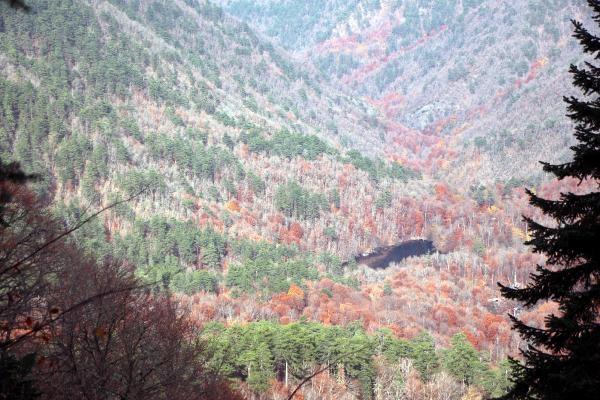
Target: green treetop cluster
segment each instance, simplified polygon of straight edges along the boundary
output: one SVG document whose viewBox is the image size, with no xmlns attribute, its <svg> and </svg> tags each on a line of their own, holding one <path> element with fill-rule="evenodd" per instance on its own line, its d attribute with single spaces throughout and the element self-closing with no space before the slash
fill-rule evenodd
<svg viewBox="0 0 600 400">
<path fill-rule="evenodd" d="M 300 321 L 286 325 L 265 321 L 227 327 L 219 323 L 208 324 L 201 335 L 213 355 L 208 367 L 216 369 L 231 377 L 245 381 L 258 393 L 268 390 L 273 379 L 284 381 L 286 372 L 289 385 L 293 385 L 310 375 L 320 367 L 330 365 L 329 372 L 335 375 L 344 374 L 344 378 L 356 380 L 359 384 L 362 398 L 369 399 L 374 397 L 374 387 L 377 376 L 376 360 L 380 359 L 400 374 L 400 369 L 394 364 L 405 358 L 410 359 L 423 381 L 429 381 L 436 372 L 445 371 L 458 381 L 468 385 L 475 385 L 489 395 L 499 396 L 509 387 L 507 363 L 503 362 L 497 367 L 492 367 L 461 333 L 454 336 L 448 349 L 437 349 L 431 336 L 425 332 L 411 340 L 398 339 L 388 329 L 382 329 L 373 334 L 367 334 L 357 323 L 345 327 L 324 325 L 314 322 Z"/>
</svg>

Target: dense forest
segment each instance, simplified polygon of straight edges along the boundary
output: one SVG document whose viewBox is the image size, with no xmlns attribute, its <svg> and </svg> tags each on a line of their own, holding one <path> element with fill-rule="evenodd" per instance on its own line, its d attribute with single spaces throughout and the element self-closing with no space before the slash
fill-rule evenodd
<svg viewBox="0 0 600 400">
<path fill-rule="evenodd" d="M 522 369 L 508 359 L 529 343 L 510 325 L 516 321 L 537 330 L 560 308 L 554 301 L 539 304 L 500 294 L 526 287 L 532 273 L 547 260 L 547 253 L 528 248 L 551 215 L 530 196 L 557 202 L 561 193 L 584 195 L 597 188 L 597 182 L 572 173 L 553 178 L 542 172 L 537 161 L 566 162 L 573 140 L 560 98 L 572 94 L 568 65 L 585 66 L 569 18 L 593 24 L 588 8 L 576 1 L 406 0 L 301 1 L 246 0 L 33 0 L 21 2 L 0 1 L 0 367 L 0 395 L 19 393 L 15 398 L 226 399 L 494 399 L 509 392 Z M 369 254 L 415 240 L 428 240 L 436 251 L 396 262 L 376 270 L 357 262 Z"/>
</svg>

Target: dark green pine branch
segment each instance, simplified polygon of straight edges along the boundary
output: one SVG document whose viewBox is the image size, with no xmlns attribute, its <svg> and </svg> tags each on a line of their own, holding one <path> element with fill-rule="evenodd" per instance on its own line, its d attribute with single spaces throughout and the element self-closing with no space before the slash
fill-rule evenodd
<svg viewBox="0 0 600 400">
<path fill-rule="evenodd" d="M 590 275 L 595 273 L 596 265 L 589 263 L 584 263 L 571 268 L 556 270 L 550 270 L 540 265 L 536 266 L 536 272 L 531 274 L 531 282 L 523 289 L 514 289 L 501 285 L 501 292 L 504 297 L 524 303 L 524 307 L 530 307 L 535 305 L 541 301 L 553 300 L 554 301 L 561 301 L 570 294 L 574 287 L 579 285 L 590 286 Z"/>
<path fill-rule="evenodd" d="M 571 147 L 572 151 L 577 151 L 577 148 L 582 145 L 585 145 L 595 149 L 600 149 L 600 135 L 593 130 L 589 129 L 584 126 L 578 125 L 575 129 L 575 137 L 581 144 Z"/>
<path fill-rule="evenodd" d="M 600 248 L 597 239 L 600 234 L 600 224 L 594 223 L 587 216 L 571 224 L 561 224 L 556 227 L 548 227 L 540 224 L 529 218 L 524 218 L 524 221 L 528 224 L 532 239 L 525 243 L 532 246 L 535 253 L 547 254 L 547 262 L 552 265 L 561 265 L 568 267 L 580 264 L 584 260 L 597 260 L 600 255 Z"/>
<path fill-rule="evenodd" d="M 514 361 L 513 388 L 505 399 L 597 399 L 600 383 L 600 192 L 580 194 L 562 192 L 557 200 L 543 199 L 528 191 L 530 203 L 555 221 L 548 226 L 524 217 L 532 237 L 527 243 L 535 253 L 546 255 L 546 266 L 538 265 L 526 287 L 519 288 L 500 285 L 502 296 L 521 303 L 526 307 L 532 307 L 542 302 L 554 301 L 559 310 L 546 316 L 543 326 L 532 326 L 511 315 L 512 326 L 526 342 L 521 351 L 524 363 Z M 586 69 L 570 66 L 574 84 L 587 96 L 597 95 L 588 102 L 573 97 L 565 98 L 569 116 L 575 123 L 575 137 L 578 143 L 571 147 L 573 155 L 572 161 L 557 165 L 542 163 L 545 171 L 552 173 L 559 179 L 570 177 L 583 181 L 600 181 L 600 99 L 600 68 L 586 62 Z M 574 35 L 580 42 L 584 52 L 600 60 L 600 38 L 593 35 L 578 22 L 574 21 Z M 600 27 L 600 0 L 588 0 L 595 21 Z"/>
<path fill-rule="evenodd" d="M 593 93 L 600 94 L 600 82 L 598 82 L 598 77 L 600 77 L 600 69 L 594 66 L 589 63 L 586 63 L 587 69 L 580 68 L 574 65 L 570 65 L 570 72 L 573 76 L 573 81 L 575 86 L 582 88 L 584 95 L 589 95 Z"/>
<path fill-rule="evenodd" d="M 568 117 L 585 125 L 596 130 L 600 129 L 600 104 L 598 100 L 590 101 L 582 101 L 572 96 L 570 97 L 564 97 L 564 101 L 568 104 Z"/>
<path fill-rule="evenodd" d="M 592 19 L 598 23 L 600 24 L 600 1 L 596 0 L 588 0 L 588 4 L 593 11 Z"/>
<path fill-rule="evenodd" d="M 572 24 L 574 25 L 574 30 L 575 32 L 573 36 L 581 42 L 584 52 L 592 54 L 600 52 L 600 38 L 597 37 L 591 34 L 587 29 L 583 27 L 582 23 L 578 21 L 572 20 Z M 600 58 L 600 54 L 596 54 L 594 58 L 598 59 Z"/>
<path fill-rule="evenodd" d="M 531 205 L 543 211 L 543 213 L 554 218 L 559 222 L 565 224 L 572 223 L 576 220 L 590 213 L 593 213 L 598 216 L 600 207 L 600 193 L 589 193 L 580 195 L 572 193 L 561 193 L 559 200 L 550 200 L 541 198 L 535 195 L 530 190 L 525 190 L 530 197 L 529 201 Z"/>
</svg>

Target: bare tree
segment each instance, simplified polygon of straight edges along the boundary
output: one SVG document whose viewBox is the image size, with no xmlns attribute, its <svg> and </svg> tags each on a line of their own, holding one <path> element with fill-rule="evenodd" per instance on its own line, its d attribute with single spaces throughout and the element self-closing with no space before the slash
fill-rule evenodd
<svg viewBox="0 0 600 400">
<path fill-rule="evenodd" d="M 65 398 L 100 399 L 235 399 L 237 395 L 217 376 L 212 375 L 203 367 L 205 354 L 196 329 L 183 308 L 173 300 L 170 293 L 152 290 L 153 285 L 140 282 L 134 275 L 132 268 L 116 260 L 109 259 L 99 262 L 66 238 L 102 212 L 128 199 L 110 205 L 80 220 L 67 229 L 49 214 L 22 182 L 0 180 L 0 192 L 9 194 L 0 211 L 4 222 L 0 227 L 0 397 L 16 398 L 15 390 L 22 392 L 20 399 L 36 398 L 32 385 L 47 399 Z"/>
<path fill-rule="evenodd" d="M 201 383 L 208 377 L 202 366 L 203 347 L 197 339 L 197 331 L 185 314 L 170 297 L 168 293 L 153 294 L 150 290 L 130 290 L 99 297 L 64 316 L 59 324 L 52 325 L 48 331 L 48 345 L 41 348 L 42 361 L 37 377 L 45 398 L 124 399 L 197 399 L 206 398 Z M 70 303 L 83 301 L 98 293 L 108 292 L 114 288 L 135 286 L 137 282 L 131 273 L 115 262 L 106 262 L 100 268 L 94 263 L 79 263 L 77 268 L 69 269 L 59 276 L 59 281 L 50 300 L 61 307 L 68 307 Z"/>
</svg>

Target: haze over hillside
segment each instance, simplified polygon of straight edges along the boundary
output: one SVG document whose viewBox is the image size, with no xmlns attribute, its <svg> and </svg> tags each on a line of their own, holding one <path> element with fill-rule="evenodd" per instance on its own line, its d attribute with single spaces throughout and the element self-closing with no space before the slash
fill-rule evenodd
<svg viewBox="0 0 600 400">
<path fill-rule="evenodd" d="M 204 365 L 233 381 L 248 398 L 276 398 L 321 366 L 332 363 L 325 379 L 306 386 L 305 399 L 393 399 L 409 390 L 402 382 L 413 382 L 424 394 L 449 388 L 449 400 L 469 394 L 500 395 L 508 388 L 506 358 L 522 344 L 506 317 L 509 312 L 541 327 L 543 313 L 500 299 L 497 281 L 520 287 L 543 257 L 521 244 L 531 234 L 521 215 L 540 216 L 528 207 L 525 185 L 543 195 L 573 187 L 572 181 L 555 182 L 541 172 L 538 161 L 559 161 L 567 158 L 572 137 L 561 96 L 573 93 L 567 66 L 584 60 L 572 37 L 570 17 L 589 22 L 581 2 L 573 0 L 304 0 L 31 0 L 32 13 L 19 12 L 0 1 L 0 157 L 42 177 L 31 189 L 65 226 L 75 224 L 91 211 L 133 196 L 77 231 L 72 242 L 93 259 L 121 259 L 143 282 L 161 282 L 156 291 L 170 291 L 203 329 L 201 336 L 210 352 Z M 430 249 L 377 270 L 356 263 L 373 251 L 386 251 L 413 239 Z M 468 372 L 456 372 L 455 361 L 468 359 Z"/>
<path fill-rule="evenodd" d="M 570 93 L 567 65 L 580 57 L 571 34 L 570 15 L 582 16 L 584 4 L 574 1 L 429 1 L 425 0 L 383 1 L 360 0 L 348 2 L 328 1 L 301 2 L 281 1 L 220 0 L 225 9 L 277 41 L 301 59 L 310 60 L 338 87 L 368 101 L 380 110 L 386 129 L 386 141 L 395 145 L 387 154 L 406 160 L 420 160 L 425 167 L 435 165 L 437 174 L 452 180 L 455 185 L 462 181 L 482 180 L 488 183 L 500 180 L 540 177 L 534 160 L 565 157 L 568 127 L 558 93 Z M 544 135 L 544 147 L 536 146 L 539 135 Z"/>
</svg>

